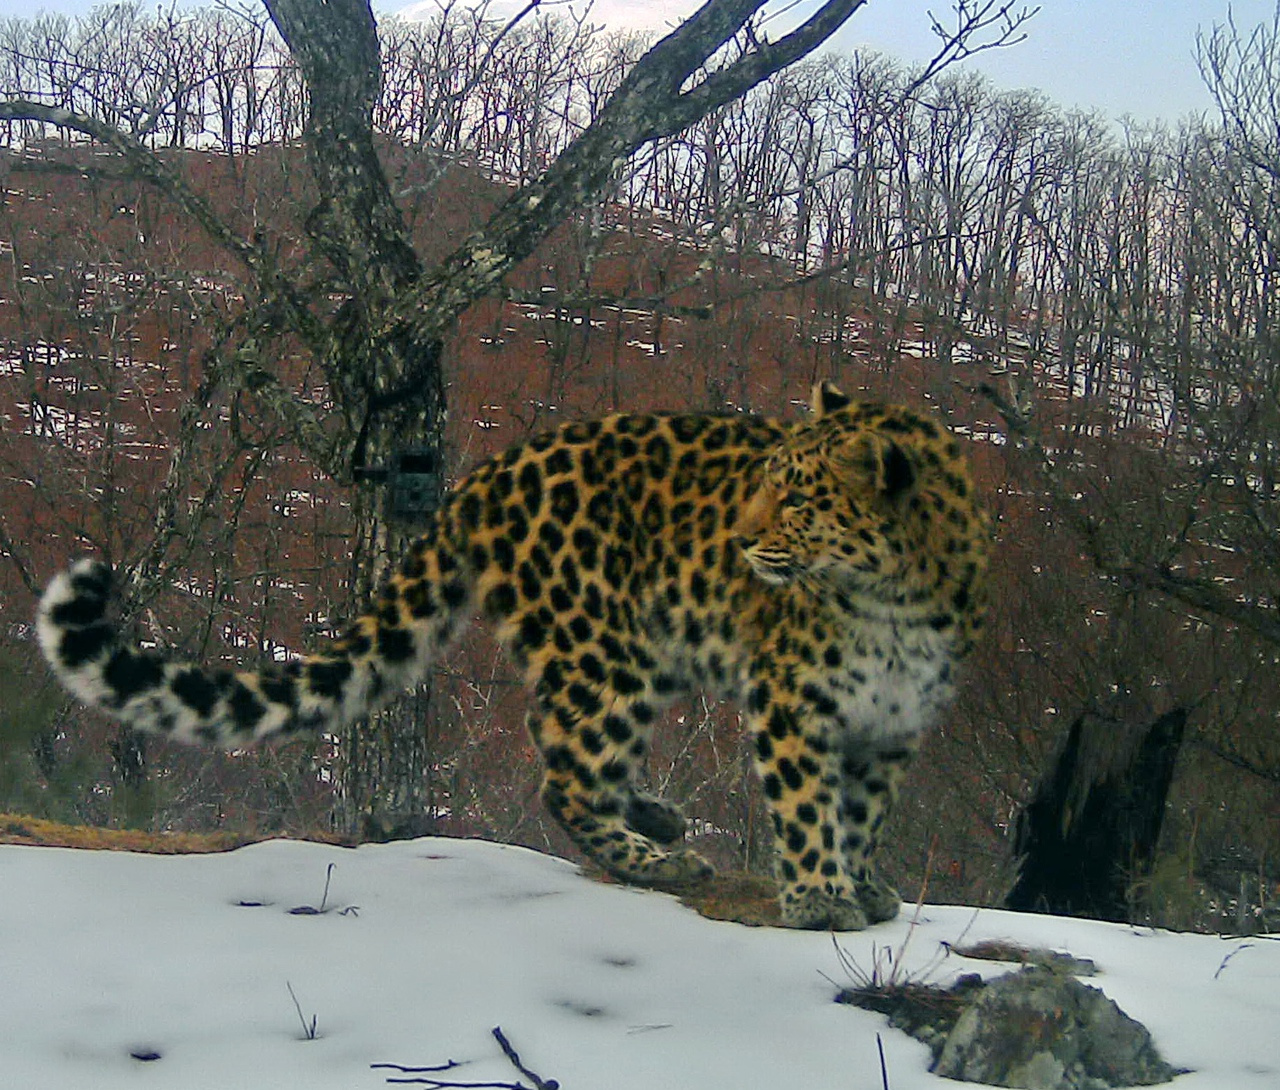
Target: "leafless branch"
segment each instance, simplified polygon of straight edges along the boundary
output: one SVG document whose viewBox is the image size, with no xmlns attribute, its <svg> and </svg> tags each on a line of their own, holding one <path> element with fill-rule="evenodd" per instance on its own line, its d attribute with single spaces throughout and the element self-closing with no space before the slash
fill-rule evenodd
<svg viewBox="0 0 1280 1090">
<path fill-rule="evenodd" d="M 682 305 L 669 302 L 670 291 L 664 295 L 632 296 L 620 296 L 602 293 L 583 296 L 573 295 L 562 296 L 557 293 L 534 292 L 517 289 L 507 289 L 503 294 L 508 301 L 519 304 L 535 306 L 551 310 L 557 309 L 583 311 L 595 309 L 626 309 L 646 311 L 666 316 L 707 320 L 713 316 L 713 308 L 708 305 Z"/>
<path fill-rule="evenodd" d="M 1041 6 L 1030 7 L 1019 0 L 958 0 L 954 5 L 956 28 L 948 30 L 930 11 L 931 29 L 941 43 L 935 55 L 913 79 L 904 92 L 903 98 L 910 97 L 947 66 L 986 51 L 1018 44 L 1026 38 L 1025 25 L 1039 13 Z M 997 27 L 996 37 L 975 42 L 975 36 Z"/>
<path fill-rule="evenodd" d="M 565 217 L 597 195 L 620 165 L 645 143 L 674 133 L 814 49 L 829 37 L 865 0 L 830 0 L 800 27 L 774 45 L 767 43 L 711 74 L 685 92 L 681 89 L 743 27 L 760 5 L 758 0 L 724 0 L 704 5 L 636 63 L 595 119 L 559 156 L 541 177 L 518 192 L 493 215 L 488 223 L 398 302 L 386 331 L 406 322 L 417 327 L 417 336 L 446 329 L 471 302 L 493 290 L 514 264 L 525 257 Z"/>
<path fill-rule="evenodd" d="M 532 1082 L 531 1087 L 522 1082 L 489 1081 L 483 1082 L 462 1082 L 436 1077 L 465 1065 L 461 1062 L 450 1060 L 442 1064 L 425 1066 L 408 1066 L 392 1063 L 372 1063 L 371 1068 L 395 1071 L 398 1075 L 386 1077 L 388 1083 L 401 1085 L 408 1084 L 426 1086 L 434 1090 L 560 1090 L 560 1083 L 554 1079 L 545 1079 L 525 1066 L 500 1027 L 494 1027 L 491 1032 L 507 1059 L 517 1071 Z"/>
<path fill-rule="evenodd" d="M 252 244 L 231 231 L 202 196 L 191 189 L 180 175 L 168 168 L 162 160 L 136 138 L 98 119 L 62 108 L 24 99 L 0 100 L 0 121 L 11 120 L 37 121 L 59 128 L 79 133 L 109 147 L 121 155 L 135 176 L 154 185 L 188 213 L 216 243 L 240 259 L 246 267 L 256 272 L 261 269 L 261 255 Z"/>
<path fill-rule="evenodd" d="M 1213 579 L 1186 574 L 1166 565 L 1136 563 L 1123 556 L 1108 541 L 1102 522 L 1085 508 L 1066 486 L 1059 468 L 1037 432 L 1025 407 L 989 383 L 981 383 L 976 391 L 990 402 L 1005 422 L 1011 436 L 1020 447 L 1033 455 L 1038 465 L 1040 479 L 1054 502 L 1055 511 L 1074 528 L 1099 574 L 1133 586 L 1161 594 L 1191 609 L 1239 626 L 1274 644 L 1280 645 L 1280 616 L 1274 608 L 1240 600 Z"/>
</svg>

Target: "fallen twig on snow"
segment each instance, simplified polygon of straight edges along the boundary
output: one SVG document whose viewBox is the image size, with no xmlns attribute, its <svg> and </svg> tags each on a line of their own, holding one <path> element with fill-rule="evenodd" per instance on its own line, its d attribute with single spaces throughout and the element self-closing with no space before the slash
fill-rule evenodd
<svg viewBox="0 0 1280 1090">
<path fill-rule="evenodd" d="M 500 1027 L 494 1027 L 491 1032 L 509 1061 L 520 1074 L 531 1080 L 532 1088 L 521 1082 L 462 1082 L 438 1078 L 436 1076 L 463 1066 L 465 1062 L 449 1060 L 442 1064 L 426 1066 L 409 1066 L 392 1063 L 375 1063 L 370 1066 L 375 1069 L 386 1069 L 399 1073 L 387 1077 L 386 1081 L 391 1084 L 403 1085 L 408 1084 L 425 1086 L 433 1090 L 560 1090 L 560 1083 L 554 1079 L 545 1079 L 526 1067 Z"/>
</svg>

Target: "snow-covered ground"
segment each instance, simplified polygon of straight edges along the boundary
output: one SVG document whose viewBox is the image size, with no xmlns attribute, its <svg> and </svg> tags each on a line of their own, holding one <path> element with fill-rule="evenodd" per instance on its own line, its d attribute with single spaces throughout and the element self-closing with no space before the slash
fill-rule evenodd
<svg viewBox="0 0 1280 1090">
<path fill-rule="evenodd" d="M 875 1036 L 881 1034 L 891 1090 L 957 1086 L 927 1073 L 928 1050 L 870 1013 L 832 1002 L 838 984 L 850 983 L 831 936 L 706 921 L 668 895 L 589 882 L 571 864 L 523 849 L 441 838 L 349 849 L 297 842 L 267 842 L 224 854 L 168 857 L 48 848 L 0 847 L 0 1086 L 6 1090 L 112 1090 L 119 1087 L 308 1090 L 379 1088 L 393 1078 L 435 1078 L 451 1084 L 533 1084 L 506 1059 L 490 1030 L 499 1026 L 527 1069 L 570 1090 L 877 1090 L 882 1085 Z M 1280 941 L 1224 939 L 990 910 L 925 906 L 905 950 L 905 959 L 945 981 L 962 972 L 1001 973 L 1007 967 L 946 954 L 946 944 L 999 939 L 1063 950 L 1096 961 L 1101 974 L 1088 980 L 1151 1030 L 1168 1062 L 1194 1071 L 1176 1079 L 1176 1090 L 1276 1090 L 1280 1085 Z M 847 957 L 868 971 L 908 937 L 912 910 L 896 922 L 837 938 Z M 416 1075 L 371 1065 L 432 1066 L 453 1062 L 452 1070 Z M 334 865 L 324 913 L 293 914 L 294 907 L 319 908 L 330 863 Z"/>
</svg>

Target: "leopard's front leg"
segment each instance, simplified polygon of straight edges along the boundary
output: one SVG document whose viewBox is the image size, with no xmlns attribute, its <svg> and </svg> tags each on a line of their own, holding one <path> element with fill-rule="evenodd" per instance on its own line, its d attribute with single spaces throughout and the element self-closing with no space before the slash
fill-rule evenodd
<svg viewBox="0 0 1280 1090">
<path fill-rule="evenodd" d="M 845 738 L 840 747 L 840 782 L 839 837 L 847 868 L 855 883 L 858 900 L 870 923 L 893 919 L 902 908 L 899 892 L 878 876 L 874 863 L 874 854 L 882 827 L 896 800 L 901 780 L 918 747 L 914 738 L 875 742 L 863 738 Z"/>
<path fill-rule="evenodd" d="M 784 926 L 810 929 L 861 930 L 870 919 L 859 899 L 858 883 L 843 849 L 840 756 L 831 744 L 832 727 L 799 699 L 777 694 L 777 686 L 766 683 L 755 686 L 749 714 L 754 737 L 756 762 L 775 831 L 781 917 Z"/>
</svg>

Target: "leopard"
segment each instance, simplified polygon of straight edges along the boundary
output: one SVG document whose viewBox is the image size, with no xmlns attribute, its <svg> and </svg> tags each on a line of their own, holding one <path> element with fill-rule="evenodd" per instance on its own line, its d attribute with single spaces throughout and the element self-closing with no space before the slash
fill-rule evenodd
<svg viewBox="0 0 1280 1090">
<path fill-rule="evenodd" d="M 813 387 L 810 413 L 793 422 L 744 412 L 624 413 L 564 423 L 484 461 L 457 483 L 359 616 L 314 653 L 250 670 L 200 665 L 130 641 L 118 624 L 114 570 L 100 559 L 81 559 L 49 582 L 38 607 L 35 634 L 48 664 L 70 693 L 134 729 L 182 742 L 238 749 L 268 738 L 349 727 L 424 676 L 475 615 L 487 621 L 530 689 L 527 729 L 544 762 L 541 801 L 585 857 L 623 882 L 675 890 L 698 885 L 714 873 L 708 861 L 685 842 L 690 825 L 679 808 L 646 789 L 648 756 L 659 714 L 680 694 L 700 690 L 737 703 L 774 833 L 779 921 L 784 927 L 849 931 L 894 918 L 902 899 L 876 868 L 876 844 L 921 739 L 951 705 L 958 668 L 977 638 L 984 619 L 990 531 L 960 439 L 930 410 L 853 399 L 829 381 Z"/>
</svg>

